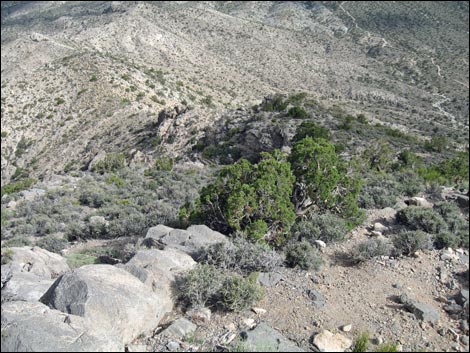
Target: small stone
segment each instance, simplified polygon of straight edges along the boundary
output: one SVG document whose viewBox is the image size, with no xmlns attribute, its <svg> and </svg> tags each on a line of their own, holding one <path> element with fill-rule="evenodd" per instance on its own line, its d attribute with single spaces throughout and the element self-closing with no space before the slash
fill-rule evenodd
<svg viewBox="0 0 470 353">
<path fill-rule="evenodd" d="M 251 318 L 247 318 L 242 321 L 245 326 L 251 329 L 252 327 L 253 329 L 256 325 L 255 320 Z"/>
<path fill-rule="evenodd" d="M 254 312 L 258 315 L 261 315 L 266 314 L 267 311 L 265 309 L 256 307 L 253 307 L 252 310 Z"/>
<path fill-rule="evenodd" d="M 447 304 L 448 303 L 448 299 L 447 298 L 443 296 L 440 296 L 436 298 L 436 301 Z"/>
<path fill-rule="evenodd" d="M 231 332 L 226 332 L 228 333 L 223 334 L 220 339 L 220 344 L 224 346 L 226 346 L 230 344 L 237 336 L 235 333 Z"/>
<path fill-rule="evenodd" d="M 378 336 L 380 337 L 377 337 L 373 340 L 374 344 L 379 345 L 383 344 L 384 341 L 382 337 Z"/>
<path fill-rule="evenodd" d="M 348 325 L 344 325 L 342 328 L 342 331 L 346 332 L 350 332 L 352 329 L 352 325 L 350 324 L 346 324 Z"/>
<path fill-rule="evenodd" d="M 464 255 L 465 253 L 464 249 L 459 248 L 454 251 L 459 254 Z"/>
<path fill-rule="evenodd" d="M 403 286 L 399 283 L 395 283 L 391 285 L 393 286 L 391 287 L 393 287 L 397 289 L 401 289 L 402 287 Z"/>
<path fill-rule="evenodd" d="M 340 334 L 334 334 L 327 330 L 323 330 L 314 337 L 313 343 L 320 351 L 325 352 L 343 352 L 351 347 L 352 341 L 345 337 Z"/>
<path fill-rule="evenodd" d="M 210 322 L 211 318 L 211 310 L 208 308 L 200 308 L 198 309 L 192 309 L 185 313 L 192 319 L 190 320 L 192 320 L 196 322 L 201 322 L 206 323 Z"/>
<path fill-rule="evenodd" d="M 396 351 L 399 352 L 403 352 L 403 346 L 400 344 L 399 343 L 396 347 Z"/>
<path fill-rule="evenodd" d="M 231 331 L 236 331 L 236 325 L 233 323 L 229 323 L 229 324 L 224 326 L 224 329 Z"/>
<path fill-rule="evenodd" d="M 159 334 L 166 337 L 172 337 L 177 339 L 181 339 L 186 336 L 196 331 L 197 327 L 195 324 L 184 318 L 180 318 L 176 320 L 171 324 L 171 325 L 162 332 Z"/>
<path fill-rule="evenodd" d="M 326 243 L 321 240 L 316 240 L 315 239 L 314 244 L 320 248 L 326 248 Z"/>
<path fill-rule="evenodd" d="M 172 352 L 176 351 L 180 348 L 180 344 L 174 341 L 170 341 L 166 346 L 167 349 Z"/>
<path fill-rule="evenodd" d="M 381 232 L 373 230 L 374 231 L 370 231 L 370 235 L 376 237 L 381 237 L 384 235 Z"/>
<path fill-rule="evenodd" d="M 373 228 L 374 228 L 373 230 L 378 232 L 382 232 L 386 230 L 387 227 L 382 224 L 383 223 L 376 222 L 375 224 L 374 222 Z"/>
<path fill-rule="evenodd" d="M 460 340 L 462 344 L 468 347 L 469 345 L 469 336 L 464 335 L 460 337 Z"/>
</svg>

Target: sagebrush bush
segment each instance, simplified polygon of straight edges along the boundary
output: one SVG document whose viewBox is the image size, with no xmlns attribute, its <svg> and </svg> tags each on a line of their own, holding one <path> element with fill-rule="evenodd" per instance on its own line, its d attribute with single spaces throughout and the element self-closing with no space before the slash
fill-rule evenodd
<svg viewBox="0 0 470 353">
<path fill-rule="evenodd" d="M 223 243 L 215 244 L 203 250 L 198 261 L 208 264 L 213 265 L 221 269 L 227 270 L 246 275 L 253 272 L 270 272 L 274 270 L 282 264 L 282 258 L 277 252 L 265 244 L 251 242 L 247 239 L 239 237 L 232 240 L 233 242 L 226 244 Z"/>
<path fill-rule="evenodd" d="M 436 236 L 436 247 L 452 247 L 463 246 L 468 248 L 469 244 L 469 221 L 463 215 L 457 205 L 453 202 L 441 202 L 434 205 L 434 209 L 443 217 L 447 224 L 448 232 L 444 231 Z"/>
<path fill-rule="evenodd" d="M 391 254 L 391 245 L 388 241 L 378 238 L 373 238 L 362 242 L 353 248 L 352 253 L 352 258 L 354 262 L 358 263 L 366 261 L 379 256 L 386 256 Z"/>
<path fill-rule="evenodd" d="M 403 231 L 393 236 L 392 240 L 395 248 L 398 254 L 409 255 L 413 254 L 419 250 L 424 250 L 432 248 L 432 239 L 431 235 L 427 233 L 420 230 L 415 231 Z"/>
<path fill-rule="evenodd" d="M 217 302 L 220 290 L 224 283 L 224 273 L 213 266 L 205 264 L 197 264 L 195 268 L 186 273 L 179 281 L 178 286 L 180 293 L 180 299 L 187 305 L 194 307 L 214 306 Z"/>
<path fill-rule="evenodd" d="M 441 232 L 447 231 L 447 225 L 443 217 L 435 210 L 430 208 L 419 207 L 415 207 L 411 206 L 413 207 L 408 207 L 399 211 L 396 216 L 397 221 L 406 226 L 412 230 L 421 230 L 428 233 L 437 234 Z"/>
<path fill-rule="evenodd" d="M 250 277 L 246 278 L 236 275 L 231 275 L 226 278 L 223 285 L 220 290 L 220 304 L 224 310 L 238 312 L 249 308 L 256 302 L 263 298 L 264 292 L 260 285 L 256 281 L 256 279 Z"/>
<path fill-rule="evenodd" d="M 35 245 L 51 252 L 58 253 L 60 254 L 60 251 L 66 248 L 68 244 L 67 240 L 64 239 L 51 236 L 47 236 L 37 241 Z"/>
<path fill-rule="evenodd" d="M 295 238 L 301 240 L 306 240 L 312 243 L 316 240 L 321 240 L 325 242 L 331 242 L 344 240 L 345 237 L 348 232 L 347 221 L 336 215 L 328 212 L 324 214 L 312 216 L 312 219 L 298 222 L 293 227 L 292 232 Z"/>
<path fill-rule="evenodd" d="M 299 242 L 293 242 L 287 245 L 285 249 L 286 260 L 286 264 L 290 267 L 298 267 L 305 270 L 309 270 L 311 269 L 316 271 L 320 270 L 323 264 L 323 260 L 317 248 L 312 245 L 307 241 L 303 241 Z"/>
<path fill-rule="evenodd" d="M 264 293 L 260 285 L 256 283 L 256 279 L 253 275 L 245 278 L 237 274 L 232 274 L 219 269 L 214 266 L 206 264 L 197 264 L 195 268 L 186 273 L 183 277 L 179 278 L 176 285 L 180 294 L 180 300 L 188 306 L 195 307 L 211 307 L 231 311 L 240 311 L 248 308 L 252 306 L 254 302 L 260 300 Z"/>
</svg>

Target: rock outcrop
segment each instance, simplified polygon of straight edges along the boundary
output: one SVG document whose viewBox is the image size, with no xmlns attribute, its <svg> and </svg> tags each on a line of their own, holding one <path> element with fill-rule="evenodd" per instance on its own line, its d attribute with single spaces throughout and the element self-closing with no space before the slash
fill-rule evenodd
<svg viewBox="0 0 470 353">
<path fill-rule="evenodd" d="M 97 333 L 93 328 L 89 327 L 85 319 L 78 316 L 65 314 L 57 310 L 53 310 L 41 303 L 35 302 L 16 301 L 2 304 L 1 315 L 2 334 L 1 347 L 1 352 L 31 352 L 36 351 L 51 352 L 55 351 L 86 352 L 98 351 L 103 352 L 124 351 L 124 346 L 119 338 L 108 332 Z"/>
<path fill-rule="evenodd" d="M 83 317 L 89 326 L 93 328 L 93 332 L 107 333 L 111 332 L 122 339 L 123 344 L 129 343 L 139 335 L 153 330 L 159 323 L 163 315 L 167 312 L 168 308 L 156 294 L 135 277 L 122 269 L 109 265 L 87 265 L 61 276 L 41 299 L 43 303 L 64 313 Z"/>
</svg>

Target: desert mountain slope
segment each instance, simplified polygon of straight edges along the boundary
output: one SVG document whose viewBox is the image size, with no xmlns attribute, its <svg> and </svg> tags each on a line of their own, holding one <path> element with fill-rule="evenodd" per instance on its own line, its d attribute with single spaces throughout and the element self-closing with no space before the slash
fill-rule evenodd
<svg viewBox="0 0 470 353">
<path fill-rule="evenodd" d="M 338 104 L 353 112 L 364 112 L 373 117 L 401 128 L 428 135 L 437 130 L 448 135 L 464 138 L 468 129 L 468 59 L 468 3 L 441 4 L 409 2 L 399 10 L 387 3 L 333 2 L 19 2 L 2 2 L 2 64 L 2 184 L 8 181 L 19 166 L 38 175 L 62 171 L 69 162 L 83 169 L 100 151 L 133 153 L 152 128 L 153 136 L 172 143 L 163 145 L 164 152 L 180 156 L 224 110 L 253 105 L 269 94 L 303 91 L 329 105 Z M 184 125 L 160 129 L 156 121 L 161 109 L 177 105 L 192 107 Z"/>
</svg>

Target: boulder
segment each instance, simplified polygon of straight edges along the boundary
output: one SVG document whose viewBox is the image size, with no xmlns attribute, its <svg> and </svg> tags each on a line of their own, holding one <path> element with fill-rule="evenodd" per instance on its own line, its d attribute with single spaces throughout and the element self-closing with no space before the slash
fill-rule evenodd
<svg viewBox="0 0 470 353">
<path fill-rule="evenodd" d="M 146 239 L 150 238 L 168 247 L 180 250 L 188 254 L 196 259 L 202 249 L 213 244 L 224 242 L 228 242 L 227 238 L 222 234 L 211 229 L 204 225 L 197 225 L 191 226 L 186 230 L 175 229 L 161 225 L 150 228 L 145 239 L 141 242 L 145 245 Z"/>
<path fill-rule="evenodd" d="M 353 342 L 348 338 L 338 333 L 334 334 L 328 330 L 324 330 L 314 336 L 313 344 L 318 348 L 320 352 L 343 352 L 350 348 Z"/>
<path fill-rule="evenodd" d="M 289 340 L 265 323 L 260 323 L 257 327 L 250 331 L 247 331 L 245 336 L 246 340 L 242 343 L 243 345 L 244 351 L 251 352 L 260 351 L 273 352 L 305 352 L 293 342 Z"/>
<path fill-rule="evenodd" d="M 109 265 L 86 265 L 63 275 L 57 280 L 41 299 L 42 302 L 52 308 L 66 313 L 83 317 L 96 333 L 106 333 L 111 332 L 121 338 L 125 344 L 129 343 L 139 335 L 153 330 L 159 323 L 163 315 L 167 312 L 168 308 L 162 301 L 151 289 L 125 270 Z"/>
<path fill-rule="evenodd" d="M 52 279 L 45 279 L 27 272 L 21 272 L 5 273 L 2 268 L 2 281 L 1 298 L 2 302 L 7 301 L 31 301 L 33 302 L 38 301 L 44 295 L 54 282 Z"/>
<path fill-rule="evenodd" d="M 427 321 L 433 323 L 437 322 L 439 319 L 439 313 L 435 308 L 428 304 L 419 302 L 411 298 L 406 294 L 402 294 L 399 299 L 400 302 L 405 305 L 406 309 L 411 312 L 419 319 L 423 321 Z"/>
<path fill-rule="evenodd" d="M 4 271 L 4 266 L 9 266 L 9 271 L 14 272 L 28 272 L 42 278 L 49 279 L 53 279 L 70 270 L 69 266 L 67 264 L 66 259 L 59 255 L 37 247 L 12 247 L 12 260 L 6 265 L 2 266 L 2 274 Z"/>
<path fill-rule="evenodd" d="M 136 277 L 143 283 L 153 290 L 154 293 L 159 297 L 160 303 L 166 311 L 171 311 L 174 305 L 172 297 L 172 284 L 177 275 L 193 268 L 196 263 L 190 256 L 176 249 L 168 248 L 164 250 L 155 249 L 138 251 L 128 263 L 118 266 Z"/>
<path fill-rule="evenodd" d="M 34 302 L 17 301 L 2 304 L 1 313 L 2 336 L 1 347 L 1 352 L 52 352 L 56 351 L 73 352 L 103 352 L 124 351 L 124 344 L 115 336 L 109 333 L 97 334 L 94 330 L 87 326 L 86 320 L 78 316 L 68 315 L 56 310 L 52 310 L 40 302 Z"/>
</svg>

